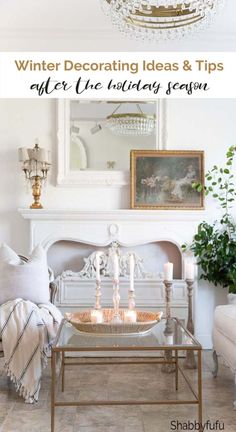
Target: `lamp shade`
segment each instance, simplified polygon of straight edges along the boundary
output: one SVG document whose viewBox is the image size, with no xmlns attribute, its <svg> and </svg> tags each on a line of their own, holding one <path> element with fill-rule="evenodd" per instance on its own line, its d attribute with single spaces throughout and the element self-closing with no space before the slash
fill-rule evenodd
<svg viewBox="0 0 236 432">
<path fill-rule="evenodd" d="M 28 154 L 27 148 L 26 147 L 22 147 L 18 149 L 18 158 L 19 162 L 23 162 L 29 159 Z"/>
<path fill-rule="evenodd" d="M 31 160 L 35 160 L 35 161 L 43 163 L 48 161 L 48 151 L 43 148 L 37 147 L 33 147 L 35 148 L 31 148 L 27 149 L 28 154 L 28 158 Z"/>
<path fill-rule="evenodd" d="M 44 162 L 48 162 L 48 151 L 42 148 L 39 148 L 37 152 L 37 153 L 36 157 L 37 161 L 44 163 Z"/>
<path fill-rule="evenodd" d="M 50 164 L 51 164 L 51 151 L 47 151 L 47 163 Z"/>
<path fill-rule="evenodd" d="M 28 155 L 28 159 L 31 160 L 35 159 L 34 155 L 35 157 L 34 149 L 32 148 L 28 148 L 27 151 Z"/>
</svg>

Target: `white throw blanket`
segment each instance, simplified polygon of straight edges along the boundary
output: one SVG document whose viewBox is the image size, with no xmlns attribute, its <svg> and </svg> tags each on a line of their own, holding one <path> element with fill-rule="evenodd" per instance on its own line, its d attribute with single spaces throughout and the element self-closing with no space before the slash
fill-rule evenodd
<svg viewBox="0 0 236 432">
<path fill-rule="evenodd" d="M 5 360 L 5 369 L 8 375 L 15 384 L 17 390 L 25 399 L 27 403 L 33 403 L 38 401 L 42 372 L 47 363 L 47 357 L 50 353 L 51 346 L 56 335 L 62 316 L 59 310 L 51 303 L 36 305 L 32 302 L 23 300 L 19 298 L 13 301 L 10 301 L 0 306 L 0 338 L 2 338 L 2 342 Z"/>
</svg>

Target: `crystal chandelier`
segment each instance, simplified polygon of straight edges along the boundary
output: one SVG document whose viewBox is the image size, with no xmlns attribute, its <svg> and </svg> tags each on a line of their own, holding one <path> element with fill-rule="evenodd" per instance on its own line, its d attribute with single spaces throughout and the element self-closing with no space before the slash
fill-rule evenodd
<svg viewBox="0 0 236 432">
<path fill-rule="evenodd" d="M 119 104 L 117 108 L 113 112 L 113 113 L 106 118 L 106 125 L 114 134 L 119 135 L 151 135 L 155 127 L 155 115 L 148 115 L 143 112 L 139 104 L 136 105 L 138 112 L 134 113 L 135 112 L 129 113 L 117 113 L 122 104 Z"/>
<path fill-rule="evenodd" d="M 133 0 L 101 0 L 105 12 L 111 19 L 113 23 L 124 35 L 137 40 L 150 41 L 174 39 L 181 38 L 198 31 L 203 30 L 212 22 L 216 14 L 224 5 L 226 0 Z"/>
</svg>

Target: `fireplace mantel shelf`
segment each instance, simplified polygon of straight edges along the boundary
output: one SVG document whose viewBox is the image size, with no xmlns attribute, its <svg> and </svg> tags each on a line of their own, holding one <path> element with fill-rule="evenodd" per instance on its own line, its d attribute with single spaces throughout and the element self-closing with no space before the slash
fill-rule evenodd
<svg viewBox="0 0 236 432">
<path fill-rule="evenodd" d="M 198 224 L 209 216 L 205 211 L 153 210 L 154 211 L 125 209 L 119 210 L 106 210 L 102 211 L 70 209 L 51 209 L 38 210 L 28 209 L 19 209 L 19 212 L 23 218 L 29 221 L 30 229 L 30 248 L 33 248 L 36 244 L 41 243 L 48 250 L 52 244 L 58 241 L 63 240 L 75 241 L 92 245 L 103 246 L 108 245 L 115 241 L 122 245 L 127 246 L 139 245 L 158 241 L 167 241 L 175 244 L 181 251 L 181 245 L 186 242 L 190 242 L 196 232 Z"/>
<path fill-rule="evenodd" d="M 21 208 L 17 210 L 25 220 L 26 219 L 38 221 L 43 220 L 77 220 L 96 221 L 100 220 L 107 221 L 156 221 L 183 221 L 190 222 L 192 221 L 197 222 L 207 218 L 210 215 L 204 210 L 135 210 L 129 209 L 107 210 L 89 210 L 67 209 L 37 209 Z"/>
</svg>

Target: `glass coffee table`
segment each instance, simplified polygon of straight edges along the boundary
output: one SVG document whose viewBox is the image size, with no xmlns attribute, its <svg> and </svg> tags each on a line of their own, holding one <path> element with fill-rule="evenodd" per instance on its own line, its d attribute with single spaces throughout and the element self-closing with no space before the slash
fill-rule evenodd
<svg viewBox="0 0 236 432">
<path fill-rule="evenodd" d="M 51 367 L 51 432 L 55 432 L 55 408 L 65 406 L 89 406 L 94 405 L 98 406 L 111 405 L 196 405 L 198 409 L 198 421 L 201 426 L 202 422 L 202 347 L 198 342 L 188 331 L 178 319 L 174 318 L 167 319 L 163 319 L 150 330 L 146 333 L 142 334 L 118 335 L 100 335 L 81 333 L 65 320 L 63 320 L 58 331 L 57 336 L 52 348 Z M 177 393 L 179 386 L 179 373 L 182 375 L 193 396 L 192 398 L 187 400 L 175 399 L 170 399 L 150 401 L 144 400 L 122 400 L 60 401 L 56 399 L 57 382 L 56 365 L 59 354 L 61 358 L 61 389 L 64 393 L 65 379 L 65 370 L 68 365 L 83 366 L 94 364 L 92 365 L 130 364 L 162 364 L 164 368 L 174 371 L 175 387 Z M 179 364 L 179 355 L 184 351 L 189 351 L 196 352 L 197 356 L 197 386 L 196 390 Z M 82 362 L 77 356 L 72 362 L 70 355 L 74 357 L 76 352 L 81 357 L 83 357 Z M 91 362 L 91 355 L 96 358 Z"/>
</svg>

